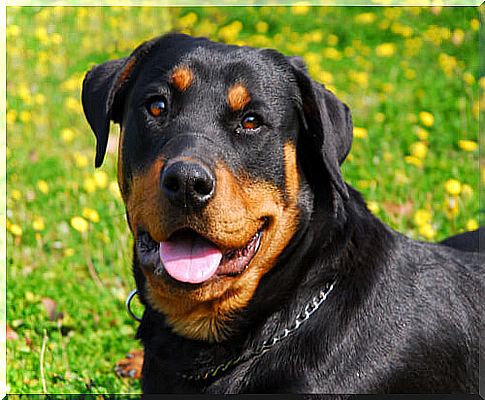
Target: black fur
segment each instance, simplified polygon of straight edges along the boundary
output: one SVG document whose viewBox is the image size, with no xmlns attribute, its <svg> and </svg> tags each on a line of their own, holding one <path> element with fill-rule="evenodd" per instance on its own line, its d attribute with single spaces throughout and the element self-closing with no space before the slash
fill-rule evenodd
<svg viewBox="0 0 485 400">
<path fill-rule="evenodd" d="M 275 51 L 222 45 L 181 35 L 168 35 L 143 45 L 131 55 L 138 61 L 125 82 L 118 82 L 121 71 L 130 58 L 98 66 L 87 75 L 83 91 L 83 103 L 87 117 L 98 139 L 96 165 L 100 165 L 105 151 L 110 118 L 121 123 L 125 132 L 123 145 L 127 151 L 123 164 L 126 180 L 135 170 L 144 170 L 160 153 L 170 157 L 171 152 L 200 152 L 208 164 L 221 158 L 236 172 L 242 168 L 252 177 L 269 181 L 285 190 L 281 146 L 289 141 L 296 144 L 301 182 L 299 203 L 300 215 L 298 230 L 271 270 L 263 278 L 252 300 L 234 322 L 236 333 L 225 342 L 214 344 L 186 339 L 172 332 L 163 315 L 153 310 L 142 295 L 146 309 L 137 334 L 146 348 L 142 386 L 145 393 L 187 392 L 192 393 L 423 393 L 478 392 L 479 329 L 483 311 L 483 257 L 473 252 L 466 253 L 441 245 L 413 241 L 388 228 L 370 213 L 359 193 L 344 183 L 339 167 L 349 152 L 352 138 L 352 124 L 349 110 L 326 89 L 309 78 L 301 59 L 285 57 Z M 168 126 L 146 126 L 138 115 L 138 107 L 150 86 L 154 91 L 166 77 L 164 73 L 182 59 L 192 62 L 202 83 L 187 94 L 187 99 L 173 99 L 178 115 Z M 233 138 L 234 117 L 221 109 L 220 100 L 226 74 L 238 76 L 259 98 L 258 111 L 267 115 L 269 128 L 258 138 Z M 248 355 L 262 343 L 290 326 L 303 307 L 333 278 L 336 283 L 327 300 L 297 331 L 260 356 L 253 357 L 204 382 L 188 382 L 180 375 L 199 373 L 242 355 Z M 135 248 L 134 269 L 137 286 L 142 293 L 145 282 Z M 210 135 L 211 145 L 195 134 L 178 143 L 175 135 L 194 132 Z M 460 241 L 452 241 L 452 247 L 465 248 Z"/>
</svg>

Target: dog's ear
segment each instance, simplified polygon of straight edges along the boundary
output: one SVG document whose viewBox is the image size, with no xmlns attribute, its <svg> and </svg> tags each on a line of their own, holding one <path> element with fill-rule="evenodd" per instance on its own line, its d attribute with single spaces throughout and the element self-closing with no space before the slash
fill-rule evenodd
<svg viewBox="0 0 485 400">
<path fill-rule="evenodd" d="M 95 168 L 101 166 L 106 152 L 108 140 L 110 122 L 111 120 L 117 123 L 121 122 L 123 90 L 134 73 L 141 60 L 153 47 L 157 43 L 156 39 L 144 43 L 137 47 L 129 57 L 110 61 L 93 67 L 86 75 L 83 82 L 82 93 L 82 103 L 85 115 L 96 137 L 97 142 L 96 145 Z"/>
<path fill-rule="evenodd" d="M 299 57 L 287 57 L 292 67 L 301 95 L 303 120 L 305 128 L 311 137 L 312 144 L 315 146 L 335 188 L 345 201 L 349 198 L 348 190 L 341 174 L 340 166 L 348 154 L 352 145 L 353 129 L 350 109 L 322 85 L 312 80 L 308 74 L 303 60 Z"/>
</svg>

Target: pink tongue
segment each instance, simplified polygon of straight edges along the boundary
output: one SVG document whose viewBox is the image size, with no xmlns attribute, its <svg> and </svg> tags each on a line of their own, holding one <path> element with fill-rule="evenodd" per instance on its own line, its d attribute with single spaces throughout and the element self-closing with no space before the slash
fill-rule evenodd
<svg viewBox="0 0 485 400">
<path fill-rule="evenodd" d="M 193 236 L 189 237 L 185 237 L 170 241 L 160 242 L 160 257 L 165 269 L 170 276 L 178 281 L 190 283 L 200 283 L 205 281 L 214 275 L 218 267 L 222 257 L 221 251 L 215 246 L 206 240 L 198 236 Z"/>
</svg>

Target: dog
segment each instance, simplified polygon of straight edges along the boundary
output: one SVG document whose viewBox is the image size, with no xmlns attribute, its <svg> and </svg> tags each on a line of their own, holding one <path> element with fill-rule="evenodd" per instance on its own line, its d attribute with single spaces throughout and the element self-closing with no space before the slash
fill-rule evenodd
<svg viewBox="0 0 485 400">
<path fill-rule="evenodd" d="M 344 181 L 339 168 L 351 148 L 353 127 L 350 109 L 323 86 L 310 78 L 302 58 L 284 55 L 275 50 L 233 46 L 173 33 L 142 43 L 130 56 L 95 66 L 85 76 L 82 92 L 83 111 L 97 139 L 95 166 L 103 164 L 111 121 L 120 125 L 118 180 L 133 238 L 133 272 L 139 297 L 145 309 L 137 334 L 144 347 L 142 389 L 144 393 L 415 393 L 478 392 L 479 336 L 483 299 L 483 256 L 475 252 L 462 252 L 447 246 L 411 240 L 383 224 L 367 208 L 362 196 Z"/>
</svg>

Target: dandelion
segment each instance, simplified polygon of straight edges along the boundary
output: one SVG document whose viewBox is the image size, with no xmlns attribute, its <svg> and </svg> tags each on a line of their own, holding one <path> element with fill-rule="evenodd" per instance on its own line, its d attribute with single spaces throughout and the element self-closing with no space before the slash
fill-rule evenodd
<svg viewBox="0 0 485 400">
<path fill-rule="evenodd" d="M 389 57 L 395 54 L 396 48 L 395 44 L 391 43 L 383 43 L 379 45 L 378 45 L 375 50 L 377 56 L 382 57 Z"/>
<path fill-rule="evenodd" d="M 375 21 L 376 17 L 375 13 L 367 12 L 365 13 L 358 14 L 355 18 L 355 22 L 362 24 L 369 24 Z"/>
<path fill-rule="evenodd" d="M 74 138 L 75 134 L 73 130 L 69 128 L 66 128 L 61 131 L 61 136 L 63 140 L 67 143 L 71 143 Z"/>
<path fill-rule="evenodd" d="M 472 152 L 476 150 L 478 146 L 477 142 L 469 140 L 459 140 L 458 142 L 458 146 L 463 150 L 468 152 Z"/>
<path fill-rule="evenodd" d="M 85 232 L 87 231 L 89 227 L 89 223 L 83 218 L 78 216 L 71 218 L 70 222 L 72 227 L 77 231 L 81 233 Z"/>
<path fill-rule="evenodd" d="M 458 180 L 454 179 L 449 179 L 445 184 L 445 189 L 447 193 L 453 196 L 458 196 L 461 192 L 462 188 L 461 184 Z"/>
<path fill-rule="evenodd" d="M 291 7 L 291 12 L 295 15 L 305 15 L 309 12 L 310 8 L 310 6 L 309 5 L 301 4 L 295 4 L 295 5 Z"/>
<path fill-rule="evenodd" d="M 452 35 L 451 37 L 451 41 L 455 46 L 459 46 L 463 43 L 465 36 L 465 35 L 464 31 L 460 29 L 455 29 L 457 30 L 454 30 Z"/>
<path fill-rule="evenodd" d="M 429 132 L 425 129 L 421 127 L 417 127 L 416 132 L 416 134 L 420 140 L 425 141 L 427 141 L 429 136 Z"/>
<path fill-rule="evenodd" d="M 354 127 L 353 130 L 354 137 L 357 138 L 364 139 L 368 137 L 368 133 L 367 129 L 359 127 Z"/>
<path fill-rule="evenodd" d="M 33 219 L 32 226 L 35 231 L 41 231 L 45 229 L 45 223 L 43 218 L 41 217 L 36 217 Z"/>
<path fill-rule="evenodd" d="M 64 251 L 64 256 L 66 257 L 70 257 L 74 255 L 75 254 L 75 250 L 71 248 L 66 248 Z"/>
<path fill-rule="evenodd" d="M 21 227 L 19 225 L 15 224 L 11 224 L 9 229 L 10 231 L 13 235 L 18 237 L 22 235 L 23 232 Z"/>
<path fill-rule="evenodd" d="M 428 210 L 423 209 L 419 209 L 414 213 L 413 220 L 416 226 L 421 226 L 426 224 L 430 224 L 432 219 L 432 213 Z"/>
<path fill-rule="evenodd" d="M 324 57 L 333 60 L 340 60 L 341 58 L 341 52 L 336 49 L 332 47 L 328 47 L 324 49 L 323 52 Z"/>
<path fill-rule="evenodd" d="M 12 189 L 10 195 L 13 201 L 19 201 L 22 197 L 22 195 L 20 191 L 16 189 Z"/>
<path fill-rule="evenodd" d="M 420 142 L 416 142 L 412 144 L 411 143 L 410 150 L 411 155 L 417 158 L 422 160 L 426 157 L 427 153 L 427 147 L 424 143 Z"/>
<path fill-rule="evenodd" d="M 377 214 L 379 212 L 380 208 L 377 202 L 375 201 L 369 201 L 367 204 L 368 209 L 374 214 Z"/>
<path fill-rule="evenodd" d="M 472 73 L 469 72 L 465 72 L 463 75 L 463 79 L 468 85 L 472 85 L 475 81 L 475 79 Z"/>
<path fill-rule="evenodd" d="M 82 211 L 82 216 L 95 223 L 99 222 L 100 218 L 98 213 L 96 210 L 86 207 L 84 207 Z"/>
<path fill-rule="evenodd" d="M 256 31 L 259 33 L 263 33 L 263 34 L 267 32 L 269 28 L 269 24 L 264 21 L 258 21 L 256 25 Z"/>
<path fill-rule="evenodd" d="M 83 186 L 84 190 L 88 193 L 92 193 L 96 191 L 96 182 L 92 177 L 88 177 L 84 179 Z"/>
<path fill-rule="evenodd" d="M 476 219 L 469 219 L 466 224 L 466 229 L 469 231 L 473 231 L 478 229 L 479 227 L 478 223 Z"/>
<path fill-rule="evenodd" d="M 417 167 L 422 167 L 423 165 L 423 164 L 422 160 L 414 156 L 406 156 L 404 159 L 407 164 L 413 165 Z"/>
<path fill-rule="evenodd" d="M 98 188 L 103 189 L 107 187 L 108 185 L 109 178 L 107 173 L 103 171 L 97 170 L 94 173 L 94 179 L 95 183 Z"/>
<path fill-rule="evenodd" d="M 80 168 L 85 168 L 87 165 L 88 167 L 89 162 L 88 158 L 84 155 L 78 152 L 74 153 L 74 158 L 76 166 Z"/>
<path fill-rule="evenodd" d="M 379 112 L 375 114 L 374 117 L 375 122 L 381 123 L 385 121 L 386 118 L 384 113 Z"/>
<path fill-rule="evenodd" d="M 480 24 L 479 20 L 475 18 L 470 21 L 470 26 L 472 30 L 477 31 L 479 30 Z"/>
<path fill-rule="evenodd" d="M 38 190 L 44 194 L 47 194 L 49 191 L 49 187 L 48 183 L 44 180 L 40 180 L 37 182 L 37 186 Z"/>
<path fill-rule="evenodd" d="M 25 110 L 20 112 L 19 117 L 20 121 L 24 123 L 27 123 L 31 121 L 31 113 L 28 111 Z"/>
<path fill-rule="evenodd" d="M 243 27 L 243 23 L 239 21 L 235 21 L 230 24 L 223 27 L 219 30 L 219 34 L 220 38 L 227 42 L 234 42 L 237 38 L 239 34 Z"/>
<path fill-rule="evenodd" d="M 434 117 L 432 113 L 425 111 L 423 111 L 419 113 L 419 118 L 423 124 L 424 125 L 427 127 L 429 127 L 433 126 L 434 122 Z"/>
<path fill-rule="evenodd" d="M 424 238 L 428 240 L 432 240 L 436 235 L 436 231 L 434 227 L 431 224 L 427 223 L 421 226 L 420 226 L 418 230 L 420 235 L 424 237 Z"/>
</svg>

